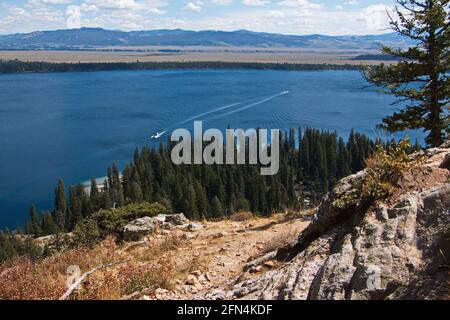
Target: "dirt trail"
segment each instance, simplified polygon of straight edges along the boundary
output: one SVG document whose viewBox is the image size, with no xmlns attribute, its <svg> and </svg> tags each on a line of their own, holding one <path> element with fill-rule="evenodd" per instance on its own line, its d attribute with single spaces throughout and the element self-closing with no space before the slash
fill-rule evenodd
<svg viewBox="0 0 450 320">
<path fill-rule="evenodd" d="M 309 223 L 309 217 L 308 213 L 289 216 L 279 214 L 268 218 L 256 218 L 245 221 L 223 221 L 202 223 L 203 227 L 193 232 L 189 232 L 180 230 L 172 231 L 166 235 L 156 235 L 160 239 L 175 234 L 185 239 L 183 245 L 173 251 L 166 253 L 179 265 L 195 264 L 194 270 L 185 274 L 184 278 L 176 279 L 176 284 L 174 289 L 170 291 L 163 289 L 158 289 L 144 298 L 157 299 L 195 299 L 204 298 L 205 292 L 210 292 L 217 288 L 226 288 L 238 279 L 243 280 L 275 267 L 277 263 L 273 261 L 248 272 L 243 273 L 243 267 L 247 262 L 294 240 L 298 235 Z M 145 254 L 146 247 L 134 251 L 132 255 L 136 257 Z"/>
</svg>

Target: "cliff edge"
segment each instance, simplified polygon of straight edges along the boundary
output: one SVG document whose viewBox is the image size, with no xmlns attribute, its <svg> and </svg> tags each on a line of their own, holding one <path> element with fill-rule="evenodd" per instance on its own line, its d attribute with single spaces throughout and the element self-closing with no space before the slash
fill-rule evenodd
<svg viewBox="0 0 450 320">
<path fill-rule="evenodd" d="M 283 264 L 277 269 L 268 271 L 254 279 L 237 283 L 226 289 L 208 293 L 205 298 L 246 299 L 444 299 L 449 298 L 450 219 L 450 141 L 439 148 L 429 149 L 415 156 L 421 158 L 420 164 L 403 174 L 398 181 L 395 192 L 390 196 L 382 200 L 374 201 L 366 206 L 358 206 L 352 201 L 343 201 L 358 192 L 357 186 L 363 181 L 368 172 L 364 171 L 342 179 L 337 185 L 322 201 L 308 227 L 300 233 L 294 245 L 281 248 L 273 253 Z M 261 263 L 266 259 L 262 258 L 252 264 Z"/>
</svg>

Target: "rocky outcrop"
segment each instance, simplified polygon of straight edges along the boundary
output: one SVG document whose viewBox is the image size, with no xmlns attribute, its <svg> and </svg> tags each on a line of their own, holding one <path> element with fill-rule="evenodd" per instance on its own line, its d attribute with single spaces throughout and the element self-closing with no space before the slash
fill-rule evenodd
<svg viewBox="0 0 450 320">
<path fill-rule="evenodd" d="M 207 294 L 206 297 L 258 299 L 419 299 L 448 298 L 449 289 L 450 233 L 450 186 L 447 160 L 450 154 L 450 148 L 436 148 L 425 151 L 423 164 L 400 181 L 398 194 L 385 201 L 376 203 L 366 207 L 358 206 L 350 200 L 365 175 L 364 171 L 343 179 L 323 200 L 310 224 L 299 236 L 295 245 L 279 249 L 274 255 L 284 262 L 280 268 L 266 272 L 257 278 L 239 283 L 221 293 Z"/>
<path fill-rule="evenodd" d="M 143 237 L 150 234 L 154 233 L 157 229 L 170 229 L 175 226 L 181 226 L 189 224 L 189 220 L 185 217 L 183 213 L 178 214 L 170 214 L 168 215 L 162 214 L 152 217 L 143 217 L 132 221 L 126 225 L 125 225 L 122 236 L 124 241 L 138 241 Z"/>
<path fill-rule="evenodd" d="M 123 239 L 126 241 L 137 241 L 146 235 L 151 234 L 156 230 L 157 226 L 157 219 L 150 217 L 143 217 L 132 221 L 125 226 L 123 232 Z"/>
</svg>

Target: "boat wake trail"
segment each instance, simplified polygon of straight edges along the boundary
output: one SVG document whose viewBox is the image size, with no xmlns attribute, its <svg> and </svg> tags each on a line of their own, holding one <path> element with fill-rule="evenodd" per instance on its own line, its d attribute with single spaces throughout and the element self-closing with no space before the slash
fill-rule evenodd
<svg viewBox="0 0 450 320">
<path fill-rule="evenodd" d="M 208 121 L 219 119 L 244 110 L 251 108 L 269 101 L 274 99 L 280 96 L 284 95 L 288 93 L 288 91 L 283 91 L 283 92 L 270 96 L 252 103 L 236 109 L 219 115 L 211 117 L 206 119 Z"/>
<path fill-rule="evenodd" d="M 200 118 L 213 113 L 228 109 L 244 103 L 245 102 L 239 102 L 235 103 L 220 107 L 203 113 L 198 114 L 187 119 L 177 124 L 176 126 L 179 126 L 185 124 L 189 122 Z"/>
<path fill-rule="evenodd" d="M 208 121 L 222 118 L 241 111 L 251 108 L 269 101 L 275 99 L 275 98 L 289 93 L 289 91 L 284 91 L 279 93 L 272 95 L 268 97 L 262 97 L 244 100 L 244 101 L 234 103 L 223 106 L 192 116 L 182 121 L 170 126 L 165 129 L 163 133 L 164 133 L 173 128 L 177 128 L 194 120 L 201 120 L 200 118 L 222 111 L 227 110 L 240 105 L 247 104 L 240 107 L 239 108 L 204 119 L 206 121 Z M 249 102 L 253 102 L 247 105 Z"/>
</svg>

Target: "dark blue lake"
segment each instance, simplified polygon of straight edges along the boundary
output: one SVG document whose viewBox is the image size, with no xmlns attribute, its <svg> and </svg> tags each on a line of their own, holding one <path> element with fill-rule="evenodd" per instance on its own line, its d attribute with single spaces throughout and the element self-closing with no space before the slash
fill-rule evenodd
<svg viewBox="0 0 450 320">
<path fill-rule="evenodd" d="M 171 130 L 180 127 L 192 128 L 194 118 L 204 120 L 204 127 L 214 127 L 224 129 L 229 125 L 233 128 L 286 128 L 304 126 L 335 130 L 346 138 L 352 127 L 373 137 L 382 135 L 374 128 L 383 116 L 398 108 L 390 105 L 392 98 L 367 87 L 359 72 L 353 71 L 289 71 L 209 70 L 185 71 L 131 71 L 31 74 L 0 75 L 0 227 L 21 225 L 28 214 L 28 206 L 34 202 L 39 210 L 53 208 L 53 191 L 58 177 L 62 177 L 67 185 L 85 181 L 92 176 L 104 176 L 107 166 L 115 162 L 121 167 L 130 160 L 135 147 L 155 143 L 148 138 L 156 131 Z"/>
</svg>

